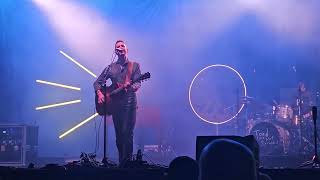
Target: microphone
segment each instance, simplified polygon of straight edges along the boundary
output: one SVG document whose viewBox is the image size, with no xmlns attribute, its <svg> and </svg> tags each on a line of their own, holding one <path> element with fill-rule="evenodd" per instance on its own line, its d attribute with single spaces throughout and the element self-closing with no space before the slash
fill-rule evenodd
<svg viewBox="0 0 320 180">
<path fill-rule="evenodd" d="M 118 55 L 121 51 L 121 49 L 120 48 L 116 48 L 115 51 L 116 54 Z"/>
<path fill-rule="evenodd" d="M 122 48 L 116 48 L 115 51 L 116 53 L 120 53 L 121 52 L 126 50 Z"/>
<path fill-rule="evenodd" d="M 317 106 L 313 106 L 312 109 L 312 114 L 313 120 L 316 120 L 317 118 Z"/>
</svg>

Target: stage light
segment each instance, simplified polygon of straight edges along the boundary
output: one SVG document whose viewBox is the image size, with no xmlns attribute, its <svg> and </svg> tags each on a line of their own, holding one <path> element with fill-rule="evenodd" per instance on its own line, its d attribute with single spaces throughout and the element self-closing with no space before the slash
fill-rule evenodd
<svg viewBox="0 0 320 180">
<path fill-rule="evenodd" d="M 91 75 L 95 78 L 97 78 L 97 76 L 89 70 L 74 59 L 62 51 L 60 49 L 60 53 L 66 57 L 77 65 Z"/>
<path fill-rule="evenodd" d="M 216 121 L 207 119 L 201 116 L 195 109 L 192 103 L 191 96 L 191 92 L 193 84 L 197 77 L 204 71 L 210 68 L 219 67 L 227 68 L 228 69 L 235 73 L 240 79 L 242 83 L 243 89 L 243 93 L 244 91 L 243 97 L 247 97 L 247 90 L 245 82 L 240 73 L 233 68 L 229 66 L 221 64 L 213 64 L 215 65 L 210 65 L 204 68 L 197 73 L 194 77 L 190 85 L 189 90 L 189 103 L 194 114 L 203 121 L 211 124 L 215 124 L 217 125 L 226 123 L 235 118 L 241 112 L 244 107 L 244 102 L 239 109 L 231 118 L 223 120 Z"/>
<path fill-rule="evenodd" d="M 80 91 L 81 89 L 81 88 L 70 86 L 57 83 L 46 81 L 41 80 L 37 80 L 35 81 L 42 84 L 46 84 L 59 87 L 65 88 L 69 89 L 76 90 Z"/>
<path fill-rule="evenodd" d="M 72 128 L 65 132 L 59 136 L 60 139 L 72 132 L 84 124 L 95 118 L 97 115 L 98 117 L 98 113 L 96 113 L 94 114 L 88 118 L 84 120 Z"/>
<path fill-rule="evenodd" d="M 73 100 L 75 101 L 70 101 L 59 103 L 48 105 L 36 107 L 36 110 L 41 110 L 55 107 L 67 105 L 78 103 L 82 102 L 80 101 L 82 100 Z"/>
<path fill-rule="evenodd" d="M 82 101 L 80 100 L 73 100 L 75 101 L 70 101 L 59 103 L 43 106 L 36 107 L 36 110 L 41 110 L 50 108 L 55 107 L 79 103 Z M 40 80 L 36 80 L 37 83 L 40 83 L 54 86 L 61 87 L 69 89 L 76 90 L 80 91 L 81 89 L 77 87 L 69 86 L 57 83 L 46 81 Z M 85 120 L 77 125 L 66 132 L 59 136 L 60 139 L 68 134 L 78 128 L 92 119 L 98 115 L 96 112 L 95 114 Z M 62 51 L 59 52 L 66 57 L 91 75 L 96 78 L 97 76 L 74 59 Z"/>
<path fill-rule="evenodd" d="M 238 4 L 239 3 L 244 6 L 246 7 L 244 8 L 255 8 L 263 5 L 267 2 L 264 0 L 238 0 Z"/>
</svg>

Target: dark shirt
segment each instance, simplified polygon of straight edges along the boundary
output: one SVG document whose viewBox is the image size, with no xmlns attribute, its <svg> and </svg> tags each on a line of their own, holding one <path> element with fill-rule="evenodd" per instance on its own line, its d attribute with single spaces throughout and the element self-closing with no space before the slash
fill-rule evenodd
<svg viewBox="0 0 320 180">
<path fill-rule="evenodd" d="M 94 87 L 95 91 L 99 90 L 104 86 L 105 86 L 107 79 L 108 81 L 109 77 L 112 83 L 112 86 L 116 86 L 119 82 L 119 84 L 124 84 L 127 72 L 128 72 L 128 67 L 129 61 L 127 60 L 121 65 L 118 61 L 115 63 L 113 63 L 106 67 L 94 83 Z M 128 88 L 127 92 L 123 91 L 117 95 L 114 101 L 118 103 L 115 104 L 122 106 L 132 107 L 136 107 L 137 103 L 135 90 L 139 89 L 142 83 L 138 82 L 134 84 L 129 88 Z M 136 80 L 141 74 L 139 63 L 133 62 L 132 71 L 132 73 L 130 79 L 131 80 Z"/>
</svg>

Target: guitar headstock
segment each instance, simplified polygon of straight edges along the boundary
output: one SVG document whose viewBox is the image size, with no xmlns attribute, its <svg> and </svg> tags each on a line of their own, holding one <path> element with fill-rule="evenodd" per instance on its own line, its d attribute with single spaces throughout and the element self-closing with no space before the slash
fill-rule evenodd
<svg viewBox="0 0 320 180">
<path fill-rule="evenodd" d="M 151 76 L 150 72 L 147 72 L 143 74 L 135 81 L 143 81 L 149 79 Z"/>
</svg>

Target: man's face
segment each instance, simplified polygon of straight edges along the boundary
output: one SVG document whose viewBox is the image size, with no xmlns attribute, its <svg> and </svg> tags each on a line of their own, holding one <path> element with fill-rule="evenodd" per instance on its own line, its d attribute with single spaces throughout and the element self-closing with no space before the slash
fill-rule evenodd
<svg viewBox="0 0 320 180">
<path fill-rule="evenodd" d="M 119 42 L 115 44 L 115 51 L 118 56 L 126 56 L 128 52 L 128 50 L 124 42 Z"/>
</svg>

